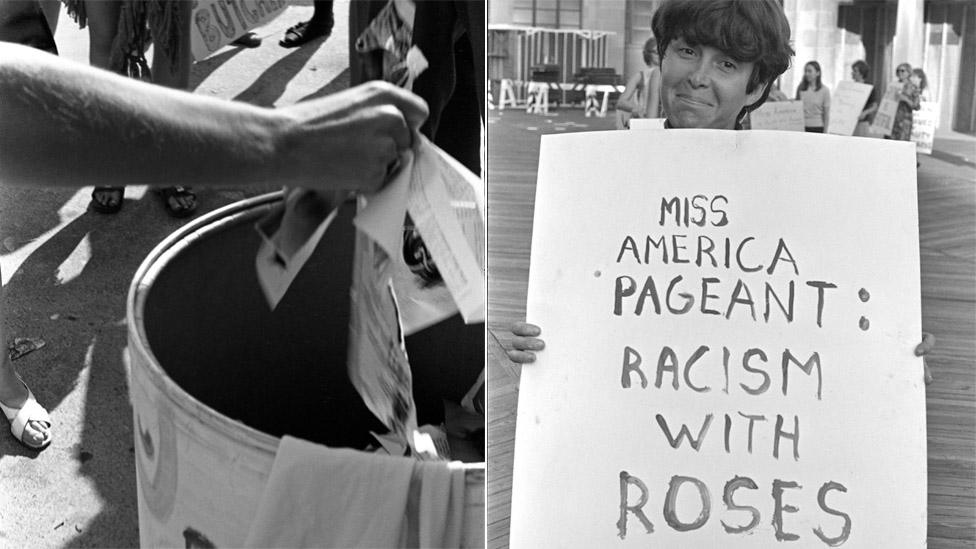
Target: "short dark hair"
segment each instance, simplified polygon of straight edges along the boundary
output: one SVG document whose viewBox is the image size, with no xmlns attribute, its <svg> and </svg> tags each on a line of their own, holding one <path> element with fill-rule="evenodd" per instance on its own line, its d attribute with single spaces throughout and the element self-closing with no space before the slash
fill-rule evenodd
<svg viewBox="0 0 976 549">
<path fill-rule="evenodd" d="M 865 82 L 868 81 L 870 73 L 870 67 L 865 61 L 861 60 L 856 60 L 852 65 L 852 69 L 858 71 L 861 75 Z"/>
<path fill-rule="evenodd" d="M 767 98 L 773 82 L 788 69 L 794 52 L 790 44 L 790 26 L 778 0 L 668 0 L 657 10 L 652 19 L 652 31 L 658 42 L 658 53 L 663 58 L 671 40 L 681 38 L 690 44 L 714 47 L 726 53 L 736 60 L 755 63 L 746 91 L 751 94 L 759 85 L 765 85 L 765 91 L 756 103 L 746 106 L 740 116 L 760 106 Z"/>
<path fill-rule="evenodd" d="M 642 52 L 643 59 L 646 65 L 650 65 L 653 60 L 651 56 L 657 49 L 656 39 L 652 37 L 645 42 Z"/>
</svg>

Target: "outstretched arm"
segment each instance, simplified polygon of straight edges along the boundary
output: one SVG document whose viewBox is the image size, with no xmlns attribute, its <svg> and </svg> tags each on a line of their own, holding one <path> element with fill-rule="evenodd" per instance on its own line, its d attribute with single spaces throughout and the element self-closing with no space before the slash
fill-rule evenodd
<svg viewBox="0 0 976 549">
<path fill-rule="evenodd" d="M 54 185 L 71 186 L 132 184 L 213 186 L 267 183 L 323 189 L 376 190 L 383 184 L 400 151 L 409 148 L 428 111 L 424 102 L 413 94 L 379 81 L 282 109 L 267 109 L 155 86 L 65 60 L 20 45 L 0 43 L 0 183 L 24 185 Z"/>
</svg>

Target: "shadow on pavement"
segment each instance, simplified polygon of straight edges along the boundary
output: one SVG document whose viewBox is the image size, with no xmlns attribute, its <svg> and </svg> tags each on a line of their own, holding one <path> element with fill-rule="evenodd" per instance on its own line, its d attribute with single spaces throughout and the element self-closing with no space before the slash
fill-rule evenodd
<svg viewBox="0 0 976 549">
<path fill-rule="evenodd" d="M 232 49 L 210 57 L 193 65 L 190 77 L 189 90 L 195 90 L 208 77 L 222 65 L 231 59 L 245 49 L 244 47 L 233 47 Z"/>
<path fill-rule="evenodd" d="M 314 99 L 335 93 L 350 88 L 350 70 L 347 68 L 324 86 L 312 93 L 301 98 L 298 102 L 302 102 Z"/>
<path fill-rule="evenodd" d="M 290 80 L 303 70 L 308 61 L 327 40 L 319 39 L 296 49 L 273 64 L 267 69 L 246 89 L 233 99 L 259 106 L 270 107 L 283 95 Z"/>
</svg>

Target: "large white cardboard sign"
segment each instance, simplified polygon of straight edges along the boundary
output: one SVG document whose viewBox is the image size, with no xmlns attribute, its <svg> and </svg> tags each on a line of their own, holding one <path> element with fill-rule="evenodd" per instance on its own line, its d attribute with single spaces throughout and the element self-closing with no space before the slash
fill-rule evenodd
<svg viewBox="0 0 976 549">
<path fill-rule="evenodd" d="M 765 131 L 668 130 L 655 132 L 604 132 L 542 137 L 526 319 L 540 326 L 546 345 L 535 363 L 522 368 L 514 466 L 511 536 L 512 548 L 697 547 L 795 547 L 923 547 L 926 539 L 926 432 L 922 362 L 912 352 L 921 338 L 919 260 L 913 144 L 802 133 Z"/>
<path fill-rule="evenodd" d="M 847 81 L 841 81 L 832 95 L 829 120 L 826 133 L 849 136 L 853 135 L 860 114 L 863 110 L 873 87 L 872 85 Z"/>
<path fill-rule="evenodd" d="M 802 101 L 794 100 L 792 101 L 780 101 L 772 102 L 768 101 L 758 108 L 750 113 L 751 129 L 781 130 L 805 132 L 805 122 Z"/>
<path fill-rule="evenodd" d="M 250 30 L 268 23 L 282 13 L 288 5 L 288 0 L 197 0 L 192 14 L 191 29 L 191 50 L 196 61 L 202 60 L 224 46 L 240 37 Z"/>
</svg>

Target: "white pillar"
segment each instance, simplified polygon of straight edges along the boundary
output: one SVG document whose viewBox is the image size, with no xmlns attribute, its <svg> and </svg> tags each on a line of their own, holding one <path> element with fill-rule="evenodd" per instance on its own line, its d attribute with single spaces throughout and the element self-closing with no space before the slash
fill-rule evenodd
<svg viewBox="0 0 976 549">
<path fill-rule="evenodd" d="M 920 67 L 923 63 L 923 53 L 925 36 L 924 27 L 924 0 L 898 0 L 896 30 L 893 42 L 892 57 L 893 66 L 906 62 L 915 67 Z"/>
</svg>

